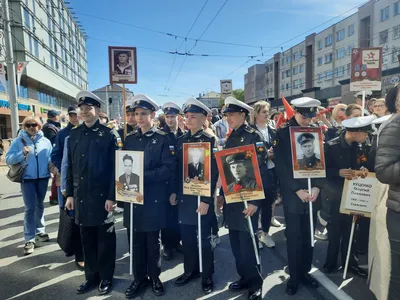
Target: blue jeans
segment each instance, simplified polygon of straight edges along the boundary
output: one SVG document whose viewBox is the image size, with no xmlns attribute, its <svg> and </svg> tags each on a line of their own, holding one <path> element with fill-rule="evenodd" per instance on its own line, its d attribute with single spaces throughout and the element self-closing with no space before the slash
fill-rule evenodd
<svg viewBox="0 0 400 300">
<path fill-rule="evenodd" d="M 43 179 L 29 180 L 25 182 L 21 183 L 21 189 L 24 202 L 25 206 L 24 225 L 24 234 L 25 242 L 35 242 L 35 234 L 45 233 L 44 210 L 44 200 L 47 190 L 49 178 Z"/>
</svg>

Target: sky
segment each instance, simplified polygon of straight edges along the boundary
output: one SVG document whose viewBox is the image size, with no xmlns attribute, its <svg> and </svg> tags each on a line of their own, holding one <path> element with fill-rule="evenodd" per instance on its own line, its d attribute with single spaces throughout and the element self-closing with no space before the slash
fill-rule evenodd
<svg viewBox="0 0 400 300">
<path fill-rule="evenodd" d="M 309 34 L 320 31 L 357 11 L 356 7 L 366 2 L 359 0 L 207 0 L 148 0 L 144 1 L 122 0 L 69 0 L 88 36 L 87 46 L 89 90 L 93 90 L 109 84 L 108 46 L 128 46 L 137 47 L 137 62 L 138 84 L 126 86 L 135 93 L 145 93 L 161 105 L 169 100 L 181 105 L 191 96 L 197 96 L 208 91 L 220 92 L 220 79 L 233 79 L 233 89 L 244 88 L 244 76 L 250 66 L 257 63 L 263 63 L 276 53 L 289 48 L 301 42 Z M 178 50 L 183 53 L 203 54 L 219 56 L 193 56 L 175 55 L 163 52 L 174 52 Z M 200 41 L 196 43 L 195 39 L 250 45 L 254 47 L 238 46 Z"/>
</svg>

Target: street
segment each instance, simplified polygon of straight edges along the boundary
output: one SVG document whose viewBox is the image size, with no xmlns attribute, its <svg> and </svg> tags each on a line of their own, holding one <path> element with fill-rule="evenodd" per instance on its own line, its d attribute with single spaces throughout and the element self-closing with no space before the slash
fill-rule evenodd
<svg viewBox="0 0 400 300">
<path fill-rule="evenodd" d="M 67 258 L 56 243 L 58 224 L 58 206 L 49 206 L 47 195 L 45 202 L 45 210 L 46 230 L 52 240 L 35 249 L 34 255 L 23 256 L 23 223 L 24 207 L 19 185 L 12 183 L 7 179 L 4 168 L 0 172 L 0 274 L 1 278 L 0 293 L 0 299 L 108 299 L 125 299 L 124 292 L 132 280 L 129 274 L 129 261 L 126 231 L 122 225 L 122 215 L 118 215 L 116 227 L 117 239 L 117 258 L 113 291 L 105 296 L 97 296 L 97 289 L 85 295 L 76 295 L 75 290 L 84 280 L 84 273 L 76 269 L 73 258 Z M 321 287 L 315 290 L 300 286 L 298 295 L 291 297 L 285 293 L 287 273 L 286 245 L 283 228 L 277 228 L 271 227 L 273 239 L 276 243 L 276 249 L 265 248 L 261 251 L 262 267 L 262 274 L 264 278 L 263 293 L 264 299 L 278 300 L 283 299 L 325 300 L 338 299 L 354 299 L 371 300 L 376 299 L 369 290 L 366 280 L 351 277 L 343 282 L 341 278 L 342 273 L 336 273 L 328 278 L 317 270 L 313 270 L 313 275 L 321 282 Z M 162 261 L 162 273 L 160 278 L 165 284 L 166 294 L 161 298 L 166 300 L 171 299 L 247 299 L 247 291 L 240 293 L 233 293 L 228 290 L 229 283 L 238 279 L 226 229 L 220 228 L 221 242 L 215 250 L 215 272 L 214 276 L 215 288 L 212 294 L 204 296 L 201 290 L 201 280 L 198 279 L 183 287 L 174 287 L 174 281 L 183 271 L 182 255 L 177 253 L 172 261 L 167 262 Z M 315 248 L 314 263 L 316 268 L 321 267 L 325 258 L 326 242 L 317 241 Z M 156 299 L 149 287 L 140 299 Z M 278 219 L 282 224 L 283 220 L 282 213 L 277 209 Z M 338 289 L 342 284 L 342 290 Z"/>
</svg>

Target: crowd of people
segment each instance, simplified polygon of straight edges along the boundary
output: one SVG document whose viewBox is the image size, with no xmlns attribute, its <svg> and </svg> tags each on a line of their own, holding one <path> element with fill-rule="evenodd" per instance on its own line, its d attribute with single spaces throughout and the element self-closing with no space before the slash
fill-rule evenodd
<svg viewBox="0 0 400 300">
<path fill-rule="evenodd" d="M 288 119 L 289 112 L 272 111 L 269 102 L 260 101 L 250 106 L 232 97 L 227 97 L 221 110 L 209 108 L 195 98 L 188 99 L 182 108 L 170 101 L 162 106 L 162 114 L 156 116 L 159 106 L 146 94 L 137 94 L 126 108 L 126 125 L 121 127 L 101 111 L 101 100 L 91 92 L 81 91 L 76 98 L 79 105 L 68 108 L 69 124 L 61 130 L 57 111 L 48 111 L 48 122 L 43 125 L 36 117 L 26 117 L 17 138 L 13 140 L 5 157 L 7 165 L 26 164 L 21 187 L 25 208 L 24 227 L 25 255 L 33 253 L 37 243 L 50 240 L 45 228 L 43 204 L 49 181 L 53 176 L 50 202 L 59 204 L 60 212 L 67 209 L 75 219 L 74 238 L 74 250 L 66 255 L 75 255 L 76 266 L 85 271 L 86 280 L 76 291 L 80 295 L 97 287 L 102 296 L 112 290 L 116 254 L 115 213 L 122 212 L 128 240 L 132 245 L 133 269 L 134 279 L 125 292 L 126 298 L 135 298 L 149 285 L 156 296 L 165 294 L 164 286 L 159 277 L 162 271 L 161 258 L 172 260 L 175 250 L 183 253 L 184 273 L 175 280 L 176 286 L 181 286 L 201 276 L 201 288 L 206 295 L 214 290 L 214 262 L 213 249 L 219 243 L 218 228 L 222 223 L 229 231 L 229 238 L 239 278 L 228 286 L 231 291 L 248 290 L 248 300 L 262 299 L 262 280 L 246 218 L 251 217 L 258 248 L 276 246 L 269 232 L 271 226 L 282 226 L 274 217 L 275 205 L 283 204 L 289 273 L 286 290 L 289 295 L 296 295 L 300 283 L 315 289 L 320 285 L 310 273 L 313 260 L 310 231 L 309 201 L 314 203 L 313 219 L 322 238 L 329 240 L 323 272 L 328 273 L 342 271 L 346 261 L 352 217 L 340 213 L 340 202 L 345 179 L 354 178 L 354 170 L 374 171 L 382 186 L 382 199 L 377 199 L 377 206 L 387 202 L 387 231 L 391 252 L 389 282 L 370 287 L 379 299 L 400 299 L 400 225 L 400 151 L 399 127 L 400 121 L 400 90 L 398 86 L 390 90 L 384 99 L 368 99 L 364 110 L 360 93 L 353 104 L 338 104 L 331 108 L 322 107 L 320 101 L 305 96 L 291 101 L 292 116 Z M 202 197 L 198 206 L 196 196 L 183 195 L 183 143 L 209 142 L 214 152 L 246 145 L 255 145 L 264 191 L 264 200 L 249 201 L 246 209 L 242 203 L 226 204 L 214 154 L 211 160 L 211 185 L 212 197 Z M 310 190 L 306 179 L 294 179 L 289 127 L 321 127 L 324 135 L 326 178 L 313 180 Z M 115 151 L 120 150 L 144 151 L 144 205 L 115 202 Z M 357 255 L 369 253 L 369 258 L 380 255 L 372 251 L 376 238 L 370 235 L 370 218 L 359 217 L 349 261 L 349 270 L 360 277 L 382 272 L 378 263 L 365 269 L 358 265 Z M 201 217 L 202 274 L 199 267 L 197 232 L 198 213 Z M 304 153 L 304 169 L 320 161 L 313 151 L 309 156 Z M 304 147 L 315 140 L 305 134 L 299 142 Z M 228 164 L 238 164 L 233 158 Z"/>
</svg>

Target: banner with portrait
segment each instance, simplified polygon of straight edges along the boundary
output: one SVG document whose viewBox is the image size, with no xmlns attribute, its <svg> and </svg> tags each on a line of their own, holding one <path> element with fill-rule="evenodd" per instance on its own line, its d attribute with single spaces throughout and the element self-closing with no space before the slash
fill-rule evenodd
<svg viewBox="0 0 400 300">
<path fill-rule="evenodd" d="M 237 202 L 257 200 L 261 200 L 265 198 L 261 176 L 257 158 L 257 154 L 254 145 L 247 145 L 215 152 L 215 155 L 225 197 L 225 200 L 228 204 Z"/>
<path fill-rule="evenodd" d="M 183 143 L 183 180 L 184 178 L 183 187 L 183 195 L 189 195 L 211 197 L 211 152 L 211 147 L 210 143 L 206 142 L 199 143 Z"/>
<path fill-rule="evenodd" d="M 351 57 L 350 84 L 350 91 L 376 90 L 379 91 L 381 90 L 382 82 L 382 47 L 377 47 L 375 48 L 354 48 L 353 47 Z"/>
<path fill-rule="evenodd" d="M 115 166 L 116 200 L 119 201 L 126 202 L 143 205 L 144 189 L 143 185 L 144 173 L 144 151 L 133 151 L 117 150 L 116 153 L 115 162 Z"/>
<path fill-rule="evenodd" d="M 344 214 L 359 215 L 366 217 L 370 217 L 371 215 L 374 203 L 376 203 L 377 195 L 379 187 L 378 181 L 373 172 L 369 172 L 366 170 L 353 170 L 351 178 L 345 179 L 340 208 L 340 213 Z"/>
<path fill-rule="evenodd" d="M 314 178 L 326 178 L 326 168 L 324 154 L 322 129 L 318 127 L 313 128 L 311 127 L 290 127 L 290 134 L 292 155 L 293 175 L 295 179 Z"/>
<path fill-rule="evenodd" d="M 136 47 L 121 47 L 109 46 L 109 73 L 110 83 L 133 84 L 137 84 L 137 62 Z"/>
</svg>

